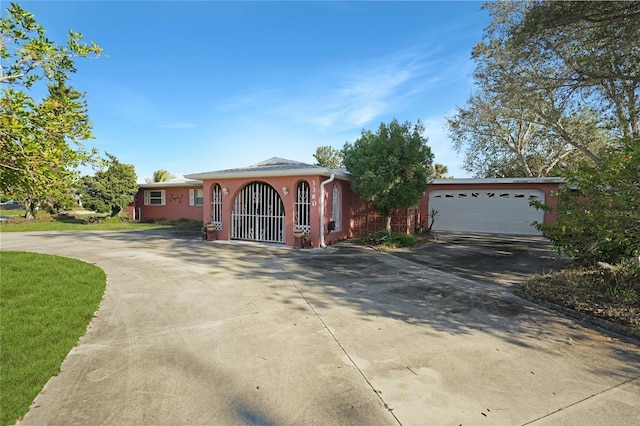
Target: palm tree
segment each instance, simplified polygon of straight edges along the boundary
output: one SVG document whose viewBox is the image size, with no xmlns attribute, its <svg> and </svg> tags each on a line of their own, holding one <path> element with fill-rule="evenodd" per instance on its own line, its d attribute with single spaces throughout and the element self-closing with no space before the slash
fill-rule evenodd
<svg viewBox="0 0 640 426">
<path fill-rule="evenodd" d="M 165 182 L 175 178 L 173 174 L 168 171 L 164 169 L 158 169 L 160 170 L 156 170 L 153 174 L 152 182 L 154 183 L 161 182 Z"/>
<path fill-rule="evenodd" d="M 446 179 L 448 176 L 448 167 L 444 165 L 439 163 L 435 163 L 435 165 L 431 168 L 430 172 L 433 179 Z"/>
</svg>

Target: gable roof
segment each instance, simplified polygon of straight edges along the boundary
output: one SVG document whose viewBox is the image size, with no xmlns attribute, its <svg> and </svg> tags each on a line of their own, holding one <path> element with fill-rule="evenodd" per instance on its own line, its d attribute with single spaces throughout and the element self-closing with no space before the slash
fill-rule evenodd
<svg viewBox="0 0 640 426">
<path fill-rule="evenodd" d="M 244 178 L 276 177 L 285 176 L 306 176 L 310 175 L 331 176 L 333 173 L 337 179 L 348 180 L 349 175 L 346 169 L 332 169 L 277 157 L 273 157 L 269 159 L 246 167 L 206 172 L 197 173 L 185 175 L 186 178 L 202 180 L 207 179 Z"/>
</svg>

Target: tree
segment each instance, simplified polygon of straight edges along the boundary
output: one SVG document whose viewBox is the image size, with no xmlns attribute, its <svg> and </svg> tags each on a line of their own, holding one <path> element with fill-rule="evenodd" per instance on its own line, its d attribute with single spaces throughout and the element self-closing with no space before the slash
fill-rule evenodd
<svg viewBox="0 0 640 426">
<path fill-rule="evenodd" d="M 113 216 L 117 215 L 122 209 L 133 201 L 134 197 L 138 190 L 137 180 L 134 165 L 120 163 L 115 156 L 107 153 L 108 160 L 106 169 L 97 171 L 94 176 L 84 176 L 82 179 L 82 195 L 83 205 L 90 209 L 100 212 L 109 213 Z"/>
<path fill-rule="evenodd" d="M 618 135 L 633 135 L 637 130 L 640 63 L 640 51 L 635 38 L 629 38 L 629 34 L 638 35 L 638 20 L 633 18 L 640 9 L 640 3 L 630 6 L 617 2 L 591 2 L 587 3 L 531 1 L 527 2 L 490 2 L 484 5 L 491 13 L 493 20 L 486 30 L 483 39 L 473 50 L 472 56 L 476 64 L 474 77 L 478 90 L 449 122 L 451 135 L 458 150 L 465 149 L 468 169 L 484 162 L 479 152 L 487 152 L 487 159 L 495 152 L 503 154 L 507 160 L 516 157 L 525 176 L 546 175 L 576 164 L 576 159 L 585 157 L 599 165 L 605 141 L 611 141 Z M 607 31 L 585 21 L 584 17 L 597 14 L 573 14 L 583 6 L 593 12 L 611 8 L 619 12 L 602 14 L 610 19 Z M 540 169 L 534 171 L 527 159 L 534 160 Z M 479 136 L 483 138 L 483 143 L 474 140 Z M 615 34 L 623 34 L 619 41 Z"/>
<path fill-rule="evenodd" d="M 4 85 L 0 102 L 0 191 L 22 201 L 27 211 L 26 216 L 30 217 L 39 202 L 51 205 L 72 187 L 78 175 L 77 170 L 78 165 L 92 161 L 96 151 L 85 150 L 81 142 L 92 137 L 86 102 L 80 92 L 67 85 L 68 75 L 75 72 L 74 58 L 100 55 L 101 49 L 94 42 L 90 45 L 83 43 L 81 34 L 70 31 L 68 35 L 67 46 L 61 46 L 47 39 L 43 28 L 35 20 L 34 16 L 13 2 L 6 11 L 6 16 L 0 20 L 0 83 Z M 48 95 L 40 101 L 35 100 L 26 92 L 40 81 L 48 87 Z"/>
<path fill-rule="evenodd" d="M 342 151 L 345 166 L 352 175 L 351 186 L 360 199 L 371 202 L 374 208 L 386 218 L 386 229 L 391 232 L 391 212 L 395 209 L 409 208 L 417 204 L 426 190 L 429 177 L 429 170 L 433 160 L 433 156 L 430 147 L 426 145 L 427 139 L 422 136 L 424 128 L 420 120 L 413 126 L 409 121 L 401 124 L 394 118 L 388 125 L 381 123 L 376 133 L 364 129 L 360 137 L 352 144 L 346 143 Z"/>
<path fill-rule="evenodd" d="M 633 138 L 639 135 L 640 110 L 639 106 L 640 84 L 640 1 L 587 2 L 575 1 L 536 1 L 531 4 L 519 25 L 511 29 L 514 45 L 523 49 L 525 55 L 533 51 L 543 49 L 555 63 L 562 65 L 563 74 L 561 83 L 580 91 L 591 90 L 601 105 L 602 112 L 616 130 L 624 137 Z"/>
<path fill-rule="evenodd" d="M 445 179 L 447 178 L 449 173 L 448 171 L 448 167 L 447 166 L 440 163 L 436 163 L 431 167 L 429 169 L 429 173 L 431 178 L 436 179 Z"/>
<path fill-rule="evenodd" d="M 342 153 L 341 151 L 330 146 L 321 146 L 316 149 L 315 155 L 313 155 L 316 160 L 316 165 L 329 168 L 339 168 L 344 167 L 344 163 Z"/>
<path fill-rule="evenodd" d="M 583 157 L 580 150 L 570 143 L 551 128 L 542 124 L 528 100 L 519 99 L 519 94 L 515 91 L 508 96 L 502 96 L 490 93 L 490 89 L 480 82 L 481 89 L 467 101 L 466 107 L 457 109 L 455 115 L 447 118 L 449 135 L 457 152 L 464 152 L 466 170 L 482 177 L 541 177 L 558 174 L 560 170 L 574 167 L 577 160 Z M 564 117 L 564 135 L 579 135 L 590 134 L 593 141 L 587 145 L 594 148 L 604 144 L 604 134 L 598 130 L 594 115 L 585 110 L 574 113 L 575 118 Z"/>
<path fill-rule="evenodd" d="M 175 175 L 164 169 L 160 169 L 155 171 L 154 171 L 152 179 L 146 179 L 146 182 L 149 183 L 165 182 L 171 180 L 175 178 Z"/>
<path fill-rule="evenodd" d="M 593 264 L 599 261 L 614 263 L 640 254 L 640 138 L 633 139 L 625 138 L 602 157 L 603 167 L 597 166 L 590 162 L 583 162 L 577 171 L 565 175 L 566 183 L 558 190 L 557 197 L 558 205 L 557 209 L 558 217 L 554 223 L 546 225 L 538 224 L 538 228 L 544 231 L 558 251 L 587 264 Z M 542 204 L 534 203 L 539 208 L 550 209 Z"/>
</svg>

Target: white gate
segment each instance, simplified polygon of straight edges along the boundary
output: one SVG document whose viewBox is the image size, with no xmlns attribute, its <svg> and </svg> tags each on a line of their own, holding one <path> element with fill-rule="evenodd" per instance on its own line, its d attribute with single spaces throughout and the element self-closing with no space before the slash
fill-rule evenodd
<svg viewBox="0 0 640 426">
<path fill-rule="evenodd" d="M 245 186 L 235 198 L 231 218 L 231 238 L 269 242 L 284 243 L 285 219 L 285 211 L 281 198 L 275 189 L 266 183 L 255 181 Z"/>
</svg>

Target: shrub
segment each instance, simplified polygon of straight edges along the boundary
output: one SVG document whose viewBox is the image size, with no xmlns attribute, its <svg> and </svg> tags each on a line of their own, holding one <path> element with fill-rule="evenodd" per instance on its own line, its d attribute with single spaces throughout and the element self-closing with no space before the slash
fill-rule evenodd
<svg viewBox="0 0 640 426">
<path fill-rule="evenodd" d="M 622 140 L 619 146 L 611 149 L 602 159 L 602 164 L 584 163 L 574 172 L 564 176 L 568 183 L 558 190 L 558 218 L 555 223 L 547 225 L 536 223 L 538 229 L 543 230 L 557 251 L 565 254 L 584 264 L 595 264 L 598 260 L 614 264 L 640 254 L 640 138 Z M 547 206 L 533 202 L 534 206 L 548 210 Z"/>
<path fill-rule="evenodd" d="M 380 246 L 390 248 L 411 247 L 416 244 L 416 238 L 412 235 L 393 232 L 389 232 L 384 228 L 368 234 L 358 239 L 358 242 L 362 244 L 374 246 Z"/>
</svg>

